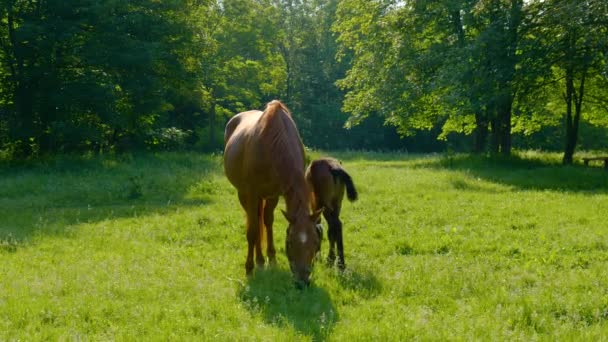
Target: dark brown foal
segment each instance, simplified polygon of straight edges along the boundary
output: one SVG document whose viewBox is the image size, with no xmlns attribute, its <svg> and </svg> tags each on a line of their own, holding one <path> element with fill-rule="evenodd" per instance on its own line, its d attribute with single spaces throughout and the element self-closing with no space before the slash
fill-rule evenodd
<svg viewBox="0 0 608 342">
<path fill-rule="evenodd" d="M 345 266 L 343 244 L 342 223 L 339 217 L 341 209 L 342 200 L 346 191 L 347 197 L 351 202 L 356 200 L 358 195 L 351 177 L 344 169 L 338 160 L 331 158 L 323 158 L 312 161 L 306 171 L 305 178 L 310 188 L 313 192 L 312 201 L 312 210 L 317 210 L 324 208 L 323 215 L 328 223 L 328 237 L 330 246 L 328 258 L 328 264 L 333 265 L 336 258 L 336 246 L 338 255 L 338 267 L 343 270 Z"/>
</svg>

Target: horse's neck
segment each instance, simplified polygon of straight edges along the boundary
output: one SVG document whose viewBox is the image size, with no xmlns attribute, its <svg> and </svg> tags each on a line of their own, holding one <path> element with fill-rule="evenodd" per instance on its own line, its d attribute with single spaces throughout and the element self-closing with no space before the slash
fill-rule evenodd
<svg viewBox="0 0 608 342">
<path fill-rule="evenodd" d="M 283 182 L 282 186 L 284 190 L 284 197 L 286 202 L 287 212 L 293 215 L 308 214 L 309 204 L 309 195 L 308 186 L 305 179 L 303 170 L 293 163 L 290 165 L 281 164 L 279 172 L 283 174 L 280 178 Z"/>
<path fill-rule="evenodd" d="M 286 205 L 287 212 L 292 215 L 300 215 L 304 214 L 308 215 L 309 211 L 309 197 L 308 192 L 303 178 L 301 182 L 297 181 L 294 181 L 284 194 Z"/>
<path fill-rule="evenodd" d="M 283 190 L 283 194 L 286 200 L 287 208 L 288 212 L 295 213 L 308 208 L 308 191 L 304 176 L 304 151 L 296 128 L 293 122 L 285 112 L 278 111 L 269 116 L 262 116 L 262 126 L 266 134 L 266 146 L 270 146 L 271 160 L 273 167 L 279 176 L 280 185 Z"/>
</svg>

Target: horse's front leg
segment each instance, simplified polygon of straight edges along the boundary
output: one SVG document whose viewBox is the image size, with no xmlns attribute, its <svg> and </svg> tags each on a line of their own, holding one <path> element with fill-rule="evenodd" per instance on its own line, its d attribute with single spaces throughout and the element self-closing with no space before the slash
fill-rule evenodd
<svg viewBox="0 0 608 342">
<path fill-rule="evenodd" d="M 272 266 L 276 265 L 276 252 L 274 244 L 273 233 L 274 211 L 278 203 L 278 198 L 269 198 L 271 199 L 266 199 L 266 203 L 264 209 L 264 223 L 266 227 L 267 235 L 267 253 L 269 260 L 269 264 Z"/>
<path fill-rule="evenodd" d="M 254 248 L 258 235 L 258 231 L 257 202 L 254 202 L 255 206 L 251 204 L 252 201 L 247 198 L 244 194 L 240 193 L 238 195 L 241 205 L 246 213 L 246 233 L 248 244 L 248 248 L 245 266 L 246 275 L 251 275 L 253 270 L 253 254 Z"/>
<path fill-rule="evenodd" d="M 256 263 L 259 268 L 263 268 L 265 263 L 265 259 L 261 248 L 263 232 L 265 228 L 265 222 L 263 222 L 264 208 L 265 200 L 260 198 L 255 201 L 257 205 L 255 209 L 256 215 L 256 221 L 258 229 L 257 234 L 255 240 L 255 245 Z"/>
</svg>

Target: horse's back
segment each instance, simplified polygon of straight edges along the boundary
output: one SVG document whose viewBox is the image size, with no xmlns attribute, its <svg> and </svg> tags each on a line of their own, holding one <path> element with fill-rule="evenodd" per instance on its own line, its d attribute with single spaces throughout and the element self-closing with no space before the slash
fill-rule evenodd
<svg viewBox="0 0 608 342">
<path fill-rule="evenodd" d="M 303 175 L 304 167 L 304 150 L 295 124 L 287 112 L 281 113 L 268 109 L 263 112 L 255 110 L 239 113 L 229 120 L 225 129 L 224 170 L 228 179 L 240 192 L 256 194 L 263 197 L 276 197 L 282 194 L 290 185 L 294 171 L 288 167 L 297 165 Z"/>
</svg>

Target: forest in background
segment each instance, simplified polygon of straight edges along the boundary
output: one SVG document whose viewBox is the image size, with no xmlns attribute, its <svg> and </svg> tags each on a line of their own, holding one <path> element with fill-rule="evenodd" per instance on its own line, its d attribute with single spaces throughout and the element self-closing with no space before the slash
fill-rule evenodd
<svg viewBox="0 0 608 342">
<path fill-rule="evenodd" d="M 143 149 L 191 149 L 213 151 L 222 149 L 224 123 L 237 112 L 262 108 L 270 99 L 281 99 L 292 111 L 306 146 L 325 149 L 405 150 L 419 152 L 454 150 L 509 155 L 513 148 L 563 151 L 563 163 L 572 163 L 575 149 L 607 149 L 608 141 L 608 3 L 604 0 L 268 0 L 77 0 L 4 0 L 0 1 L 0 154 L 6 158 L 30 158 L 51 153 L 125 151 Z"/>
</svg>

